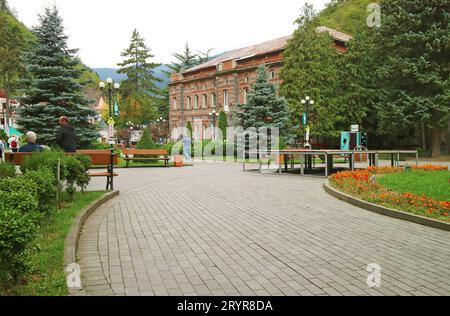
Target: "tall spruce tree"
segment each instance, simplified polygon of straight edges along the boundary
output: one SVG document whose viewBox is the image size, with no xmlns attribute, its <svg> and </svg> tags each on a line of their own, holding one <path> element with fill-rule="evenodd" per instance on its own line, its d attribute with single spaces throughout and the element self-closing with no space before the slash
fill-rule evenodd
<svg viewBox="0 0 450 316">
<path fill-rule="evenodd" d="M 257 79 L 255 85 L 254 83 L 248 93 L 248 100 L 247 104 L 238 104 L 234 112 L 236 118 L 240 126 L 245 129 L 251 128 L 253 127 L 257 129 L 264 128 L 279 128 L 281 134 L 286 133 L 286 128 L 289 118 L 289 113 L 287 101 L 284 98 L 277 95 L 277 87 L 273 84 L 269 82 L 269 72 L 266 66 L 262 65 L 257 68 Z"/>
<path fill-rule="evenodd" d="M 127 75 L 127 79 L 122 82 L 121 92 L 126 97 L 136 92 L 157 95 L 161 92 L 157 84 L 158 83 L 162 82 L 162 80 L 155 76 L 154 70 L 162 64 L 150 62 L 149 59 L 155 57 L 145 43 L 145 40 L 141 36 L 139 32 L 135 29 L 132 34 L 131 41 L 129 47 L 120 54 L 125 59 L 117 65 L 120 67 L 118 73 Z"/>
<path fill-rule="evenodd" d="M 75 56 L 77 50 L 68 48 L 67 43 L 68 38 L 64 33 L 63 22 L 56 7 L 45 8 L 44 14 L 39 15 L 39 25 L 34 27 L 32 31 L 37 41 L 25 55 L 25 60 L 31 79 L 24 80 L 24 96 L 21 100 L 22 107 L 18 110 L 20 117 L 18 121 L 21 131 L 26 132 L 30 130 L 36 132 L 41 143 L 51 146 L 56 145 L 56 135 L 58 128 L 58 117 L 67 116 L 76 130 L 78 147 L 85 147 L 92 143 L 97 137 L 96 127 L 88 122 L 89 118 L 95 116 L 95 112 L 88 107 L 89 100 L 81 92 L 82 87 L 77 81 L 82 73 L 76 67 L 80 62 Z"/>
<path fill-rule="evenodd" d="M 149 124 L 157 114 L 158 110 L 157 107 L 163 97 L 163 93 L 157 84 L 163 81 L 155 76 L 154 69 L 161 65 L 148 60 L 154 57 L 151 53 L 144 40 L 135 28 L 132 35 L 131 42 L 128 48 L 122 52 L 121 56 L 124 57 L 124 61 L 118 64 L 120 68 L 117 73 L 127 74 L 127 79 L 121 82 L 122 110 L 125 120 L 130 120 L 136 124 Z"/>
<path fill-rule="evenodd" d="M 450 110 L 450 0 L 383 0 L 381 3 L 383 15 L 382 23 L 375 39 L 377 47 L 376 56 L 380 56 L 378 74 L 377 78 L 380 85 L 380 100 L 376 105 L 380 119 L 380 132 L 386 135 L 397 135 L 402 132 L 407 133 L 411 129 L 421 125 L 430 130 L 431 156 L 440 154 L 440 144 L 441 127 L 448 126 Z"/>
<path fill-rule="evenodd" d="M 303 7 L 301 16 L 296 20 L 298 27 L 295 31 L 293 37 L 288 43 L 284 55 L 284 65 L 281 72 L 282 84 L 280 90 L 281 95 L 287 99 L 291 113 L 292 132 L 299 140 L 304 134 L 304 130 L 300 126 L 301 114 L 306 111 L 305 105 L 301 104 L 301 100 L 309 95 L 316 103 L 309 108 L 311 132 L 314 135 L 327 136 L 336 134 L 335 125 L 339 118 L 336 104 L 333 101 L 336 91 L 337 76 L 336 63 L 337 53 L 332 47 L 333 41 L 327 32 L 319 34 L 316 30 L 319 25 L 313 7 L 307 4 Z"/>
</svg>

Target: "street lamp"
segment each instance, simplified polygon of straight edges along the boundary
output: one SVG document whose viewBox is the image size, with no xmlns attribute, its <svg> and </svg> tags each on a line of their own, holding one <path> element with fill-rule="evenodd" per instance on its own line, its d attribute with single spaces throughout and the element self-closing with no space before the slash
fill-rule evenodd
<svg viewBox="0 0 450 316">
<path fill-rule="evenodd" d="M 312 100 L 309 96 L 306 96 L 305 99 L 301 99 L 301 104 L 305 105 L 306 107 L 305 112 L 303 115 L 302 122 L 305 126 L 306 124 L 305 133 L 305 142 L 304 147 L 306 148 L 310 148 L 311 150 L 310 137 L 310 106 L 314 105 L 316 101 Z"/>
<path fill-rule="evenodd" d="M 157 118 L 158 130 L 158 135 L 160 142 L 162 138 L 161 135 L 161 125 L 164 124 L 165 124 L 166 120 L 165 118 L 161 117 L 158 120 Z"/>
<path fill-rule="evenodd" d="M 106 89 L 107 89 L 109 106 L 109 114 L 108 125 L 110 126 L 109 131 L 110 136 L 109 134 L 111 148 L 113 148 L 113 139 L 114 135 L 113 134 L 114 124 L 111 122 L 113 114 L 112 111 L 112 97 L 113 91 L 116 92 L 118 91 L 120 87 L 120 83 L 114 83 L 113 85 L 113 79 L 107 77 L 106 82 L 100 82 L 99 85 L 100 89 L 102 92 Z"/>
<path fill-rule="evenodd" d="M 212 140 L 215 141 L 215 127 L 216 123 L 217 115 L 216 111 L 213 111 L 209 113 L 210 123 L 211 121 L 212 136 Z"/>
</svg>

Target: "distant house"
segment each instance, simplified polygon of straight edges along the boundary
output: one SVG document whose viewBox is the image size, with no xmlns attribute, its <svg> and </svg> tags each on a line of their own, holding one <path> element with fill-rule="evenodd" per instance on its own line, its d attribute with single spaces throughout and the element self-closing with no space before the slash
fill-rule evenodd
<svg viewBox="0 0 450 316">
<path fill-rule="evenodd" d="M 172 74 L 169 84 L 169 94 L 170 100 L 169 121 L 173 139 L 177 140 L 181 132 L 178 128 L 187 126 L 187 122 L 191 122 L 194 140 L 211 139 L 212 135 L 206 131 L 212 124 L 209 113 L 213 111 L 219 113 L 223 110 L 231 119 L 231 109 L 237 104 L 246 103 L 248 90 L 256 80 L 256 67 L 263 64 L 269 68 L 271 83 L 282 83 L 279 75 L 283 64 L 283 52 L 291 36 L 286 36 L 259 44 L 227 52 L 220 56 L 204 63 L 179 73 Z M 337 50 L 343 52 L 347 51 L 346 43 L 353 37 L 349 35 L 323 26 L 318 28 L 317 32 L 328 32 L 334 41 L 333 47 Z"/>
</svg>

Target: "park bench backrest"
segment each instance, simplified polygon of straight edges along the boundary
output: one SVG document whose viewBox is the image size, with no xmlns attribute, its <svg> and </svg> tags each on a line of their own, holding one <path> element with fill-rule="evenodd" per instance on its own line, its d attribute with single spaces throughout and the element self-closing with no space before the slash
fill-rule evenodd
<svg viewBox="0 0 450 316">
<path fill-rule="evenodd" d="M 168 151 L 163 149 L 125 149 L 124 151 L 123 149 L 123 154 L 128 155 L 151 155 L 166 156 L 168 155 Z"/>
<path fill-rule="evenodd" d="M 98 166 L 109 165 L 111 162 L 111 152 L 108 150 L 89 151 L 84 151 L 80 150 L 82 151 L 77 151 L 77 154 L 82 154 L 90 157 L 92 162 L 92 166 Z M 26 157 L 40 153 L 13 153 L 7 152 L 9 153 L 5 153 L 5 160 L 19 166 L 22 165 Z M 118 164 L 118 155 L 114 154 L 113 160 L 113 164 L 116 165 Z"/>
<path fill-rule="evenodd" d="M 5 161 L 10 162 L 18 166 L 22 165 L 26 157 L 33 155 L 33 153 L 14 153 L 9 152 L 5 153 Z"/>
</svg>

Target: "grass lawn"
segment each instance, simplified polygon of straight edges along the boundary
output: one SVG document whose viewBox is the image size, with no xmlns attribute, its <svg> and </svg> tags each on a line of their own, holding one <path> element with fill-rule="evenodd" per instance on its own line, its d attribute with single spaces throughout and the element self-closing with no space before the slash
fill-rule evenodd
<svg viewBox="0 0 450 316">
<path fill-rule="evenodd" d="M 53 215 L 50 221 L 43 223 L 40 229 L 39 234 L 35 242 L 36 249 L 32 256 L 32 272 L 24 277 L 20 284 L 5 291 L 0 285 L 0 295 L 31 296 L 62 296 L 68 294 L 64 269 L 64 245 L 65 239 L 71 227 L 74 218 L 78 215 L 82 208 L 104 195 L 104 191 L 97 192 L 88 192 L 85 194 L 77 193 L 73 203 L 64 207 Z"/>
<path fill-rule="evenodd" d="M 388 189 L 402 193 L 412 193 L 418 195 L 425 195 L 434 199 L 442 201 L 450 201 L 450 171 L 433 171 L 413 170 L 415 171 L 388 174 L 378 177 L 377 182 Z"/>
</svg>

